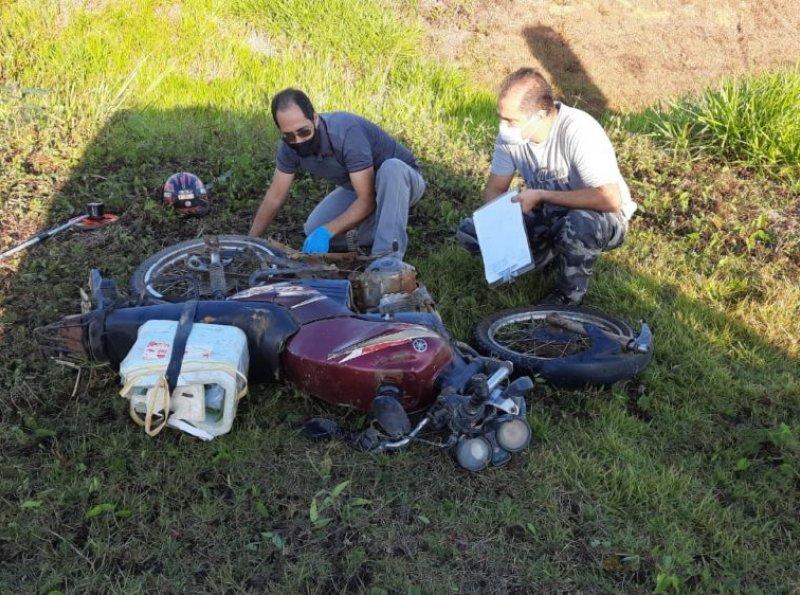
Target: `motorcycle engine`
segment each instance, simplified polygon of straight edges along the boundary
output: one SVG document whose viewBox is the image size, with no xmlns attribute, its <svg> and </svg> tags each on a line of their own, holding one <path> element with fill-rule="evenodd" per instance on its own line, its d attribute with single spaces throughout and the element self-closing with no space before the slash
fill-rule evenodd
<svg viewBox="0 0 800 595">
<path fill-rule="evenodd" d="M 351 278 L 356 306 L 360 311 L 367 312 L 394 313 L 402 311 L 433 311 L 433 303 L 426 289 L 418 286 L 416 268 L 396 257 L 388 256 L 374 260 L 363 272 L 354 274 Z"/>
</svg>

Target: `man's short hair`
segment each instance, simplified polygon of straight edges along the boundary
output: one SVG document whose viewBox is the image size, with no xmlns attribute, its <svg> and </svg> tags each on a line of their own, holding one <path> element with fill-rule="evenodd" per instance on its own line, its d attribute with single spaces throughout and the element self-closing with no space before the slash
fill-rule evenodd
<svg viewBox="0 0 800 595">
<path fill-rule="evenodd" d="M 545 78 L 535 69 L 528 67 L 523 67 L 506 76 L 500 87 L 499 98 L 503 98 L 513 89 L 523 89 L 520 105 L 521 112 L 532 113 L 539 110 L 546 110 L 548 113 L 554 109 L 554 100 L 552 88 Z"/>
<path fill-rule="evenodd" d="M 277 127 L 278 124 L 276 116 L 278 112 L 282 111 L 288 108 L 292 105 L 296 105 L 308 119 L 313 121 L 315 110 L 309 98 L 304 92 L 294 88 L 288 88 L 279 92 L 272 98 L 271 105 L 272 116 Z"/>
</svg>

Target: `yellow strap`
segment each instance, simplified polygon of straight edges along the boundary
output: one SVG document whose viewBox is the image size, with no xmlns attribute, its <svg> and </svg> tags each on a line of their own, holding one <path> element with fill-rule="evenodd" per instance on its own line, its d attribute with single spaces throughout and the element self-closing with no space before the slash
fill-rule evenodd
<svg viewBox="0 0 800 595">
<path fill-rule="evenodd" d="M 146 368 L 144 372 L 129 380 L 120 392 L 121 396 L 130 400 L 129 413 L 134 422 L 143 427 L 149 436 L 156 436 L 166 426 L 170 413 L 170 397 L 168 383 L 164 374 L 163 365 L 155 364 Z M 142 376 L 151 375 L 155 373 L 160 374 L 148 401 L 146 413 L 143 420 L 136 411 L 131 396 L 134 386 L 140 385 L 139 380 Z M 235 398 L 237 402 L 248 393 L 248 377 L 237 368 L 230 365 L 218 363 L 214 366 L 204 367 L 202 372 L 219 371 L 236 377 L 237 394 Z M 164 420 L 156 427 L 152 429 L 152 420 L 159 398 L 163 403 Z M 238 389 L 240 383 L 242 388 Z M 191 369 L 185 372 L 190 373 Z"/>
<path fill-rule="evenodd" d="M 236 367 L 228 364 L 218 363 L 216 365 L 202 368 L 204 372 L 213 371 L 219 371 L 235 377 L 237 380 L 236 385 L 237 389 L 236 400 L 238 401 L 248 393 L 248 381 L 247 376 Z M 187 370 L 187 373 L 191 373 L 194 370 Z M 242 389 L 238 389 L 239 385 L 241 385 Z M 189 362 L 190 366 L 193 362 Z"/>
<path fill-rule="evenodd" d="M 147 391 L 151 393 L 148 401 L 144 419 L 143 420 L 135 409 L 131 395 L 133 387 L 138 384 L 139 376 L 130 379 L 120 392 L 121 396 L 130 400 L 129 415 L 137 425 L 143 426 L 147 434 L 152 437 L 156 435 L 166 426 L 169 416 L 170 397 L 168 383 L 165 376 L 161 375 L 156 382 L 156 384 Z M 156 406 L 160 398 L 163 405 L 164 418 L 161 424 L 152 429 L 152 418 L 156 411 Z"/>
<path fill-rule="evenodd" d="M 147 409 L 144 426 L 146 434 L 152 437 L 156 436 L 166 426 L 170 413 L 170 394 L 168 382 L 165 376 L 160 376 L 156 384 L 153 388 L 150 399 L 148 400 Z M 160 395 L 162 399 L 163 409 L 163 421 L 156 427 L 152 429 L 152 417 L 156 410 L 157 399 Z"/>
<path fill-rule="evenodd" d="M 138 375 L 137 377 L 129 379 L 128 383 L 124 385 L 119 394 L 123 397 L 130 400 L 129 414 L 133 420 L 137 425 L 144 426 L 144 421 L 140 418 L 136 414 L 131 396 L 132 391 L 133 387 L 137 385 Z"/>
</svg>

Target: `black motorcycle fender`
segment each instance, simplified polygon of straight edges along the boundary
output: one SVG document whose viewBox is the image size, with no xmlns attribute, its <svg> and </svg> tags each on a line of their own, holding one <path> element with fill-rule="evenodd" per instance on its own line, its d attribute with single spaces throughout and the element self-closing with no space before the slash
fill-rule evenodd
<svg viewBox="0 0 800 595">
<path fill-rule="evenodd" d="M 575 355 L 551 360 L 543 360 L 538 372 L 553 385 L 565 388 L 573 389 L 588 386 L 609 386 L 619 381 L 636 375 L 646 367 L 652 358 L 652 351 L 638 353 L 625 351 L 619 343 L 607 337 L 593 325 L 586 324 L 586 328 L 592 338 L 592 349 Z"/>
</svg>

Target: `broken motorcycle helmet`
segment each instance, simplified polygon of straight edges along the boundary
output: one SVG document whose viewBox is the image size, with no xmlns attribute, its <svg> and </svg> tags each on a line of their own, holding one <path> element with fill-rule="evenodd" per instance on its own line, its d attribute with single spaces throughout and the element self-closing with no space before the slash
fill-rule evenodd
<svg viewBox="0 0 800 595">
<path fill-rule="evenodd" d="M 174 208 L 179 215 L 185 217 L 198 217 L 206 215 L 209 210 L 209 203 L 207 191 L 202 181 L 194 174 L 187 172 L 180 172 L 169 177 L 163 186 L 162 205 Z"/>
</svg>

